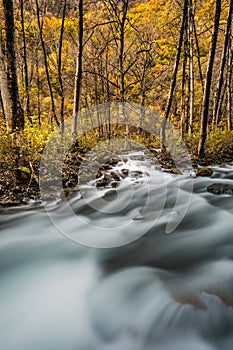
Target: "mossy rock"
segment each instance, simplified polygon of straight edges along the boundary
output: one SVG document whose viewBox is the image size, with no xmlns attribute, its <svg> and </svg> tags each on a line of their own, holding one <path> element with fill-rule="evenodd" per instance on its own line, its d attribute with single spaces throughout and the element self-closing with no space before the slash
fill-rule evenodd
<svg viewBox="0 0 233 350">
<path fill-rule="evenodd" d="M 203 168 L 199 168 L 196 173 L 196 176 L 199 177 L 199 176 L 204 177 L 211 177 L 213 173 L 213 170 L 211 168 L 205 167 L 201 167 Z"/>
<path fill-rule="evenodd" d="M 19 166 L 19 167 L 14 169 L 16 178 L 17 181 L 21 183 L 26 183 L 30 180 L 31 176 L 31 170 L 28 168 L 23 166 Z"/>
<path fill-rule="evenodd" d="M 20 193 L 21 193 L 25 190 L 20 186 L 15 186 L 11 188 L 11 192 L 15 194 Z"/>
</svg>

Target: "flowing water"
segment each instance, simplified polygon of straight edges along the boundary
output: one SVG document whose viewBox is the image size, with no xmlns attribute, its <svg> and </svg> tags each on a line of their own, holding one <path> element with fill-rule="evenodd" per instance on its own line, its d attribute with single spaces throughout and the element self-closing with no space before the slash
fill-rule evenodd
<svg viewBox="0 0 233 350">
<path fill-rule="evenodd" d="M 214 195 L 206 191 L 207 185 L 217 182 L 233 184 L 233 165 L 214 167 L 214 175 L 210 178 L 193 178 L 193 173 L 189 171 L 182 175 L 162 174 L 145 162 L 131 159 L 123 166 L 128 166 L 133 175 L 122 182 L 116 191 L 108 189 L 96 190 L 92 181 L 67 204 L 60 201 L 48 204 L 46 210 L 41 203 L 32 203 L 24 208 L 1 209 L 0 221 L 1 228 L 0 241 L 0 349 L 5 350 L 144 350 L 215 350 L 219 349 L 232 350 L 233 338 L 233 197 L 229 195 Z M 89 239 L 95 241 L 92 248 L 74 241 L 85 241 L 85 234 L 94 233 Z M 119 197 L 128 199 L 129 187 L 132 194 L 130 202 L 119 210 Z M 96 207 L 94 203 L 102 198 L 107 199 Z M 113 242 L 112 248 L 110 241 L 105 242 L 108 232 Z M 103 248 L 95 248 L 98 239 Z M 150 188 L 149 205 L 146 199 Z M 142 168 L 142 174 L 134 171 Z M 130 242 L 124 245 L 124 238 Z"/>
</svg>

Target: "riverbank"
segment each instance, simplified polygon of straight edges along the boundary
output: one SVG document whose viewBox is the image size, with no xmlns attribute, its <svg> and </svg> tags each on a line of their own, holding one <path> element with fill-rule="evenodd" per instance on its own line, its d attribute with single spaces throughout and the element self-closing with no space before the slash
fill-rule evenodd
<svg viewBox="0 0 233 350">
<path fill-rule="evenodd" d="M 16 164 L 7 162 L 0 162 L 0 207 L 10 207 L 14 206 L 25 205 L 32 201 L 40 201 L 41 195 L 39 181 L 40 162 L 38 160 L 32 163 L 27 161 L 27 159 L 20 159 L 20 163 Z M 73 193 L 78 191 L 79 181 L 79 172 L 82 171 L 82 181 L 86 179 L 87 183 L 94 176 L 96 179 L 96 187 L 102 188 L 111 184 L 111 187 L 117 187 L 120 181 L 127 176 L 127 169 L 120 174 L 114 173 L 114 166 L 123 159 L 117 156 L 111 157 L 106 153 L 103 164 L 99 164 L 95 158 L 87 160 L 92 162 L 88 167 L 88 171 L 85 172 L 85 166 L 81 165 L 86 161 L 85 155 L 88 149 L 79 147 L 69 154 L 65 159 L 62 171 L 62 185 L 65 196 L 69 197 Z M 228 163 L 233 161 L 233 149 L 223 149 L 219 152 L 213 153 L 206 152 L 205 158 L 199 159 L 194 151 L 190 150 L 190 167 L 194 169 L 194 173 L 197 168 Z M 148 149 L 148 155 L 144 156 L 151 159 L 149 160 L 160 165 L 162 171 L 176 174 L 180 173 L 174 161 L 169 153 L 160 152 L 152 145 Z M 88 173 L 90 168 L 94 171 L 92 174 Z M 53 186 L 53 180 L 51 177 L 51 189 Z"/>
</svg>

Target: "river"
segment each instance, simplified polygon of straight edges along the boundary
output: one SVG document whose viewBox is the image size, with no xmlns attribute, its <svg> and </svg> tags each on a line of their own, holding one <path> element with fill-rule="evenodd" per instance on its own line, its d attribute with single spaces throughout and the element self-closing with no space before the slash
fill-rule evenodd
<svg viewBox="0 0 233 350">
<path fill-rule="evenodd" d="M 210 178 L 194 178 L 193 172 L 188 171 L 181 175 L 163 174 L 146 163 L 131 159 L 128 163 L 135 175 L 123 181 L 115 191 L 108 189 L 97 190 L 93 184 L 83 185 L 81 193 L 77 193 L 69 202 L 58 201 L 44 205 L 40 203 L 31 203 L 25 207 L 0 210 L 0 231 L 0 349 L 7 350 L 155 350 L 232 350 L 233 336 L 233 197 L 229 195 L 214 195 L 206 191 L 208 185 L 217 182 L 233 184 L 233 164 L 213 168 L 215 174 Z M 128 199 L 129 189 L 132 194 L 129 204 L 118 207 Z M 105 199 L 96 209 L 96 200 Z M 138 168 L 142 169 L 142 173 L 134 173 Z"/>
</svg>

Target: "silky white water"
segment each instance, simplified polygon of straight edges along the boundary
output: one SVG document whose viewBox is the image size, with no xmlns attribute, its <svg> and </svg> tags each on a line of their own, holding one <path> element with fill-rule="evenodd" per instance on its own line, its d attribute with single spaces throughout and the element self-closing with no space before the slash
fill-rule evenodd
<svg viewBox="0 0 233 350">
<path fill-rule="evenodd" d="M 189 171 L 182 175 L 162 174 L 145 162 L 130 159 L 125 164 L 131 171 L 141 169 L 142 175 L 123 180 L 115 194 L 111 189 L 96 190 L 92 181 L 84 187 L 69 203 L 61 201 L 47 205 L 45 210 L 42 204 L 31 204 L 24 208 L 1 209 L 0 221 L 1 228 L 0 241 L 0 350 L 119 350 L 155 350 L 232 350 L 233 334 L 233 197 L 229 195 L 214 195 L 206 191 L 207 185 L 217 182 L 233 184 L 233 166 L 213 167 L 214 175 L 210 178 L 193 178 L 194 173 Z M 103 244 L 103 248 L 90 247 L 74 242 L 85 239 L 86 234 Z M 107 232 L 115 242 L 115 247 L 107 248 Z M 128 204 L 119 209 L 119 204 L 127 200 L 130 192 L 131 198 Z M 125 237 L 130 237 L 131 243 L 123 245 Z M 102 197 L 105 201 L 98 204 Z M 140 230 L 145 231 L 140 237 Z"/>
</svg>

